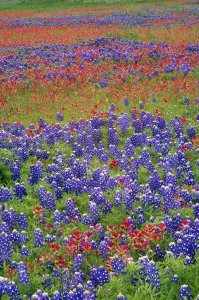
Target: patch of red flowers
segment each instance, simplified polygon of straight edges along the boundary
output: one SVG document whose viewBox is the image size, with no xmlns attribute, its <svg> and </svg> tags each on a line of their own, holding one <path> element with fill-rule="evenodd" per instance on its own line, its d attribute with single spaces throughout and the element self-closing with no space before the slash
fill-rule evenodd
<svg viewBox="0 0 199 300">
<path fill-rule="evenodd" d="M 107 227 L 107 232 L 112 234 L 110 236 L 110 241 L 108 245 L 109 252 L 112 256 L 116 254 L 126 259 L 126 258 L 130 257 L 130 251 L 132 250 L 137 251 L 146 249 L 150 246 L 151 242 L 159 241 L 163 239 L 163 235 L 167 228 L 165 224 L 161 223 L 157 225 L 151 224 L 146 225 L 142 230 L 132 229 L 132 223 L 127 220 L 120 223 L 120 228 L 117 232 L 116 227 L 117 226 L 111 225 Z M 121 238 L 124 238 L 127 242 L 127 244 L 121 244 Z"/>
<path fill-rule="evenodd" d="M 56 252 L 60 252 L 61 251 L 61 247 L 55 243 L 51 243 L 50 245 L 50 249 Z"/>
<path fill-rule="evenodd" d="M 42 206 L 36 206 L 33 210 L 33 214 L 36 215 L 43 215 L 44 214 L 44 210 L 43 210 Z"/>
<path fill-rule="evenodd" d="M 9 276 L 10 277 L 14 275 L 15 271 L 14 269 L 10 268 L 9 268 L 6 273 L 8 277 Z"/>
<path fill-rule="evenodd" d="M 180 124 L 183 124 L 188 123 L 188 120 L 185 118 L 180 118 L 179 121 Z"/>
<path fill-rule="evenodd" d="M 125 182 L 126 181 L 122 178 L 118 180 L 119 185 L 122 186 L 123 186 Z"/>
<path fill-rule="evenodd" d="M 112 160 L 109 165 L 110 168 L 113 169 L 117 169 L 119 165 L 119 164 L 117 160 Z"/>
<path fill-rule="evenodd" d="M 182 150 L 185 152 L 187 152 L 189 150 L 187 146 L 182 146 Z"/>
<path fill-rule="evenodd" d="M 58 267 L 66 267 L 67 265 L 67 264 L 64 260 L 60 259 L 59 260 L 55 260 L 55 266 Z"/>
<path fill-rule="evenodd" d="M 34 137 L 34 135 L 35 135 L 33 130 L 30 129 L 26 131 L 26 135 L 29 137 Z"/>
</svg>

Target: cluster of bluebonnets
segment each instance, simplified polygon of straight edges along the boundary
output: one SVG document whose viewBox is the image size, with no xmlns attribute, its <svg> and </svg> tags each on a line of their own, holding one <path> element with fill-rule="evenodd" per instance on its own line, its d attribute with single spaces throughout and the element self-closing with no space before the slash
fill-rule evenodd
<svg viewBox="0 0 199 300">
<path fill-rule="evenodd" d="M 12 83 L 10 84 L 23 83 L 30 85 L 36 84 L 40 81 L 48 82 L 65 80 L 72 84 L 76 82 L 80 83 L 89 82 L 93 83 L 97 87 L 106 88 L 110 82 L 119 82 L 123 83 L 127 81 L 129 76 L 141 80 L 145 78 L 149 80 L 163 74 L 172 74 L 174 79 L 179 74 L 186 76 L 197 67 L 199 48 L 199 44 L 191 44 L 178 48 L 169 46 L 166 42 L 161 42 L 157 43 L 153 42 L 144 42 L 113 37 L 113 38 L 100 37 L 93 40 L 83 42 L 72 45 L 46 45 L 29 47 L 25 46 L 12 49 L 9 49 L 9 53 L 1 57 L 0 62 L 0 80 L 2 84 Z"/>
<path fill-rule="evenodd" d="M 168 27 L 172 26 L 174 24 L 179 23 L 183 26 L 188 26 L 192 25 L 197 24 L 198 20 L 198 7 L 193 7 L 191 8 L 183 8 L 176 12 L 176 9 L 166 9 L 168 10 L 161 9 L 157 10 L 148 9 L 140 11 L 122 12 L 109 14 L 97 15 L 89 14 L 85 15 L 50 17 L 14 18 L 2 18 L 0 21 L 0 28 L 8 28 L 25 27 L 38 26 L 42 27 L 51 26 L 78 25 L 92 24 L 96 26 L 111 24 L 116 24 L 126 25 L 132 27 L 136 27 L 141 26 L 147 27 L 156 26 L 156 24 Z"/>
<path fill-rule="evenodd" d="M 112 104 L 106 118 L 96 117 L 90 120 L 82 120 L 65 124 L 61 113 L 57 114 L 58 123 L 52 125 L 40 118 L 38 126 L 32 124 L 26 129 L 22 123 L 2 124 L 0 132 L 1 163 L 7 168 L 12 176 L 12 186 L 6 186 L 6 179 L 0 189 L 0 263 L 1 269 L 7 270 L 7 275 L 14 275 L 13 280 L 5 276 L 0 278 L 0 295 L 7 295 L 12 299 L 22 299 L 23 294 L 29 299 L 76 300 L 80 299 L 91 300 L 96 299 L 97 288 L 109 282 L 111 277 L 125 274 L 128 263 L 133 263 L 139 266 L 140 281 L 147 282 L 157 289 L 161 290 L 160 276 L 157 261 L 164 260 L 165 255 L 182 259 L 186 268 L 196 263 L 196 255 L 198 248 L 199 226 L 199 189 L 196 178 L 195 166 L 189 159 L 189 155 L 194 156 L 197 150 L 194 143 L 197 138 L 196 126 L 199 117 L 195 115 L 194 126 L 177 116 L 167 123 L 161 115 L 155 115 L 143 110 L 139 112 L 133 108 L 132 113 L 115 114 L 115 108 Z M 120 231 L 116 225 L 104 224 L 103 220 L 112 214 L 124 211 L 122 220 L 119 225 Z M 198 295 L 193 295 L 188 282 L 183 282 L 179 292 L 179 299 L 189 299 Z M 181 274 L 170 274 L 172 283 L 178 282 Z M 189 208 L 191 214 L 185 217 L 179 212 Z M 30 209 L 25 211 L 20 209 L 29 200 Z M 132 284 L 138 284 L 132 273 Z M 37 272 L 37 286 L 35 286 L 34 276 Z M 126 299 L 125 295 L 118 295 L 118 299 Z M 128 98 L 123 101 L 128 106 Z M 70 228 L 68 234 L 63 230 Z M 19 204 L 13 209 L 13 203 Z M 164 244 L 160 243 L 164 238 Z"/>
</svg>

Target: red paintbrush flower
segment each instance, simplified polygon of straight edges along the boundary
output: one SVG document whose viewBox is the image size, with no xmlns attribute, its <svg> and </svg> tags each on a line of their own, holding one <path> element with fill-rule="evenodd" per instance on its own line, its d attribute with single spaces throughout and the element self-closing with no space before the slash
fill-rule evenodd
<svg viewBox="0 0 199 300">
<path fill-rule="evenodd" d="M 110 272 L 112 270 L 111 265 L 111 258 L 109 257 L 106 261 L 105 265 L 107 270 Z"/>
<path fill-rule="evenodd" d="M 61 260 L 55 260 L 55 266 L 58 267 L 66 267 L 67 265 L 67 263 L 63 260 L 59 259 Z"/>
<path fill-rule="evenodd" d="M 158 116 L 162 115 L 161 111 L 157 109 L 154 111 L 154 113 L 157 117 Z"/>
<path fill-rule="evenodd" d="M 182 150 L 185 152 L 187 152 L 189 150 L 187 146 L 182 146 Z"/>
<path fill-rule="evenodd" d="M 28 265 L 27 265 L 29 270 L 32 270 L 33 269 L 35 265 L 32 263 L 28 263 Z"/>
<path fill-rule="evenodd" d="M 84 232 L 86 233 L 84 234 L 87 239 L 88 237 L 88 239 L 92 237 L 93 235 L 93 233 L 89 231 L 86 231 L 88 232 Z"/>
<path fill-rule="evenodd" d="M 110 226 L 107 226 L 106 230 L 109 231 L 114 231 L 116 228 L 116 226 L 112 224 L 108 225 Z"/>
<path fill-rule="evenodd" d="M 6 271 L 7 276 L 11 277 L 12 276 L 14 275 L 15 271 L 14 269 L 10 268 Z"/>
<path fill-rule="evenodd" d="M 190 226 L 190 222 L 188 220 L 184 220 L 180 223 L 179 228 L 180 229 L 182 229 L 186 226 Z"/>
<path fill-rule="evenodd" d="M 164 102 L 165 104 L 169 102 L 168 101 L 165 97 L 163 100 L 163 104 Z"/>
<path fill-rule="evenodd" d="M 113 169 L 117 169 L 119 165 L 119 164 L 117 160 L 112 160 L 109 165 L 110 168 Z"/>
<path fill-rule="evenodd" d="M 53 227 L 53 225 L 49 223 L 45 225 L 46 229 L 52 229 Z"/>
<path fill-rule="evenodd" d="M 112 242 L 111 241 L 108 245 L 108 247 L 110 250 L 114 248 L 116 244 Z"/>
<path fill-rule="evenodd" d="M 51 243 L 50 245 L 50 249 L 56 252 L 60 252 L 61 251 L 61 247 L 55 243 Z"/>
<path fill-rule="evenodd" d="M 40 255 L 39 259 L 44 260 L 52 260 L 53 256 L 53 255 L 48 253 L 44 253 Z"/>
<path fill-rule="evenodd" d="M 99 231 L 101 227 L 100 224 L 97 224 L 93 226 L 93 228 L 95 231 Z"/>
<path fill-rule="evenodd" d="M 82 246 L 82 250 L 84 253 L 88 253 L 91 252 L 92 248 L 93 249 L 91 244 L 89 243 L 91 242 L 87 242 L 85 243 L 84 243 L 80 246 Z"/>
<path fill-rule="evenodd" d="M 143 235 L 142 231 L 138 230 L 133 230 L 129 233 L 129 237 L 134 238 L 136 238 Z"/>
<path fill-rule="evenodd" d="M 35 135 L 33 131 L 33 130 L 30 129 L 26 131 L 26 135 L 29 137 L 33 137 Z"/>
<path fill-rule="evenodd" d="M 76 241 L 72 239 L 67 243 L 66 247 L 66 251 L 67 255 L 69 255 L 73 256 L 77 255 L 79 250 L 78 251 L 78 247 L 79 249 L 77 241 Z"/>
<path fill-rule="evenodd" d="M 116 250 L 116 252 L 119 256 L 124 257 L 129 257 L 129 247 L 127 245 L 121 244 L 123 245 L 119 245 Z"/>
<path fill-rule="evenodd" d="M 95 255 L 99 255 L 100 253 L 100 251 L 98 249 L 95 251 L 94 252 Z"/>
<path fill-rule="evenodd" d="M 188 123 L 188 120 L 185 118 L 180 118 L 179 121 L 180 124 Z"/>
<path fill-rule="evenodd" d="M 122 178 L 118 180 L 119 185 L 122 186 L 124 185 L 125 180 Z"/>
<path fill-rule="evenodd" d="M 77 241 L 81 240 L 83 233 L 80 231 L 74 231 L 72 235 L 73 239 L 75 239 Z"/>
<path fill-rule="evenodd" d="M 120 238 L 121 234 L 119 233 L 113 232 L 110 237 L 112 241 L 113 240 L 117 240 L 116 241 Z"/>
<path fill-rule="evenodd" d="M 166 224 L 162 223 L 161 223 L 157 225 L 159 230 L 162 232 L 164 232 L 168 229 L 167 228 Z"/>
<path fill-rule="evenodd" d="M 37 133 L 40 134 L 43 132 L 43 128 L 41 127 L 40 126 L 37 130 Z"/>
<path fill-rule="evenodd" d="M 127 220 L 128 221 L 124 221 L 120 224 L 120 228 L 122 229 L 129 230 L 131 228 L 132 224 Z"/>
<path fill-rule="evenodd" d="M 43 210 L 42 206 L 37 206 L 33 209 L 33 213 L 35 216 L 35 214 L 39 215 L 43 215 L 44 214 L 44 210 Z"/>
</svg>

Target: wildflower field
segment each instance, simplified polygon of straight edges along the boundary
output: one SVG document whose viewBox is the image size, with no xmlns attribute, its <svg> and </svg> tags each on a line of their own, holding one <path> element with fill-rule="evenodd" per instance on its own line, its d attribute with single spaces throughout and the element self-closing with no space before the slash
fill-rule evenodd
<svg viewBox="0 0 199 300">
<path fill-rule="evenodd" d="M 126 0 L 122 1 L 42 0 L 0 1 L 0 300 L 185 300 L 199 300 L 199 129 L 199 44 L 198 40 L 199 20 L 199 3 L 193 0 L 159 1 Z"/>
</svg>

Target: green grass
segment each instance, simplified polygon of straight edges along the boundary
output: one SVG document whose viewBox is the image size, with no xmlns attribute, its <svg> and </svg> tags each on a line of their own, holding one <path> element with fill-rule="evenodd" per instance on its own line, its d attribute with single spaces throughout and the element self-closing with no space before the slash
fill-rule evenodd
<svg viewBox="0 0 199 300">
<path fill-rule="evenodd" d="M 131 4 L 137 4 L 157 2 L 162 2 L 165 0 L 101 0 L 94 0 L 96 1 L 90 0 L 0 0 L 0 10 L 17 11 L 38 10 L 64 9 L 73 8 L 83 8 L 99 6 L 110 6 L 121 5 L 123 6 Z"/>
<path fill-rule="evenodd" d="M 139 279 L 141 278 L 137 275 L 140 268 L 137 263 L 129 263 L 126 268 L 127 274 L 123 275 L 116 276 L 111 279 L 110 283 L 106 284 L 98 289 L 98 296 L 97 294 L 99 300 L 104 300 L 108 299 L 112 300 L 117 299 L 117 295 L 121 293 L 122 294 L 126 295 L 127 300 L 161 300 L 170 299 L 175 300 L 179 299 L 179 290 L 181 285 L 188 281 L 191 287 L 192 293 L 195 294 L 193 292 L 197 293 L 199 286 L 197 278 L 198 272 L 198 268 L 197 264 L 186 267 L 184 266 L 183 259 L 180 258 L 176 259 L 172 257 L 166 256 L 165 262 L 159 262 L 158 265 L 160 272 L 160 279 L 162 287 L 160 292 Z M 171 283 L 171 279 L 174 274 L 179 274 L 179 282 L 175 283 Z M 138 280 L 136 286 L 131 284 L 131 280 L 132 276 Z M 197 256 L 196 258 L 199 263 L 199 257 Z M 168 268 L 166 273 L 164 268 Z M 197 298 L 190 298 L 195 300 Z"/>
</svg>

